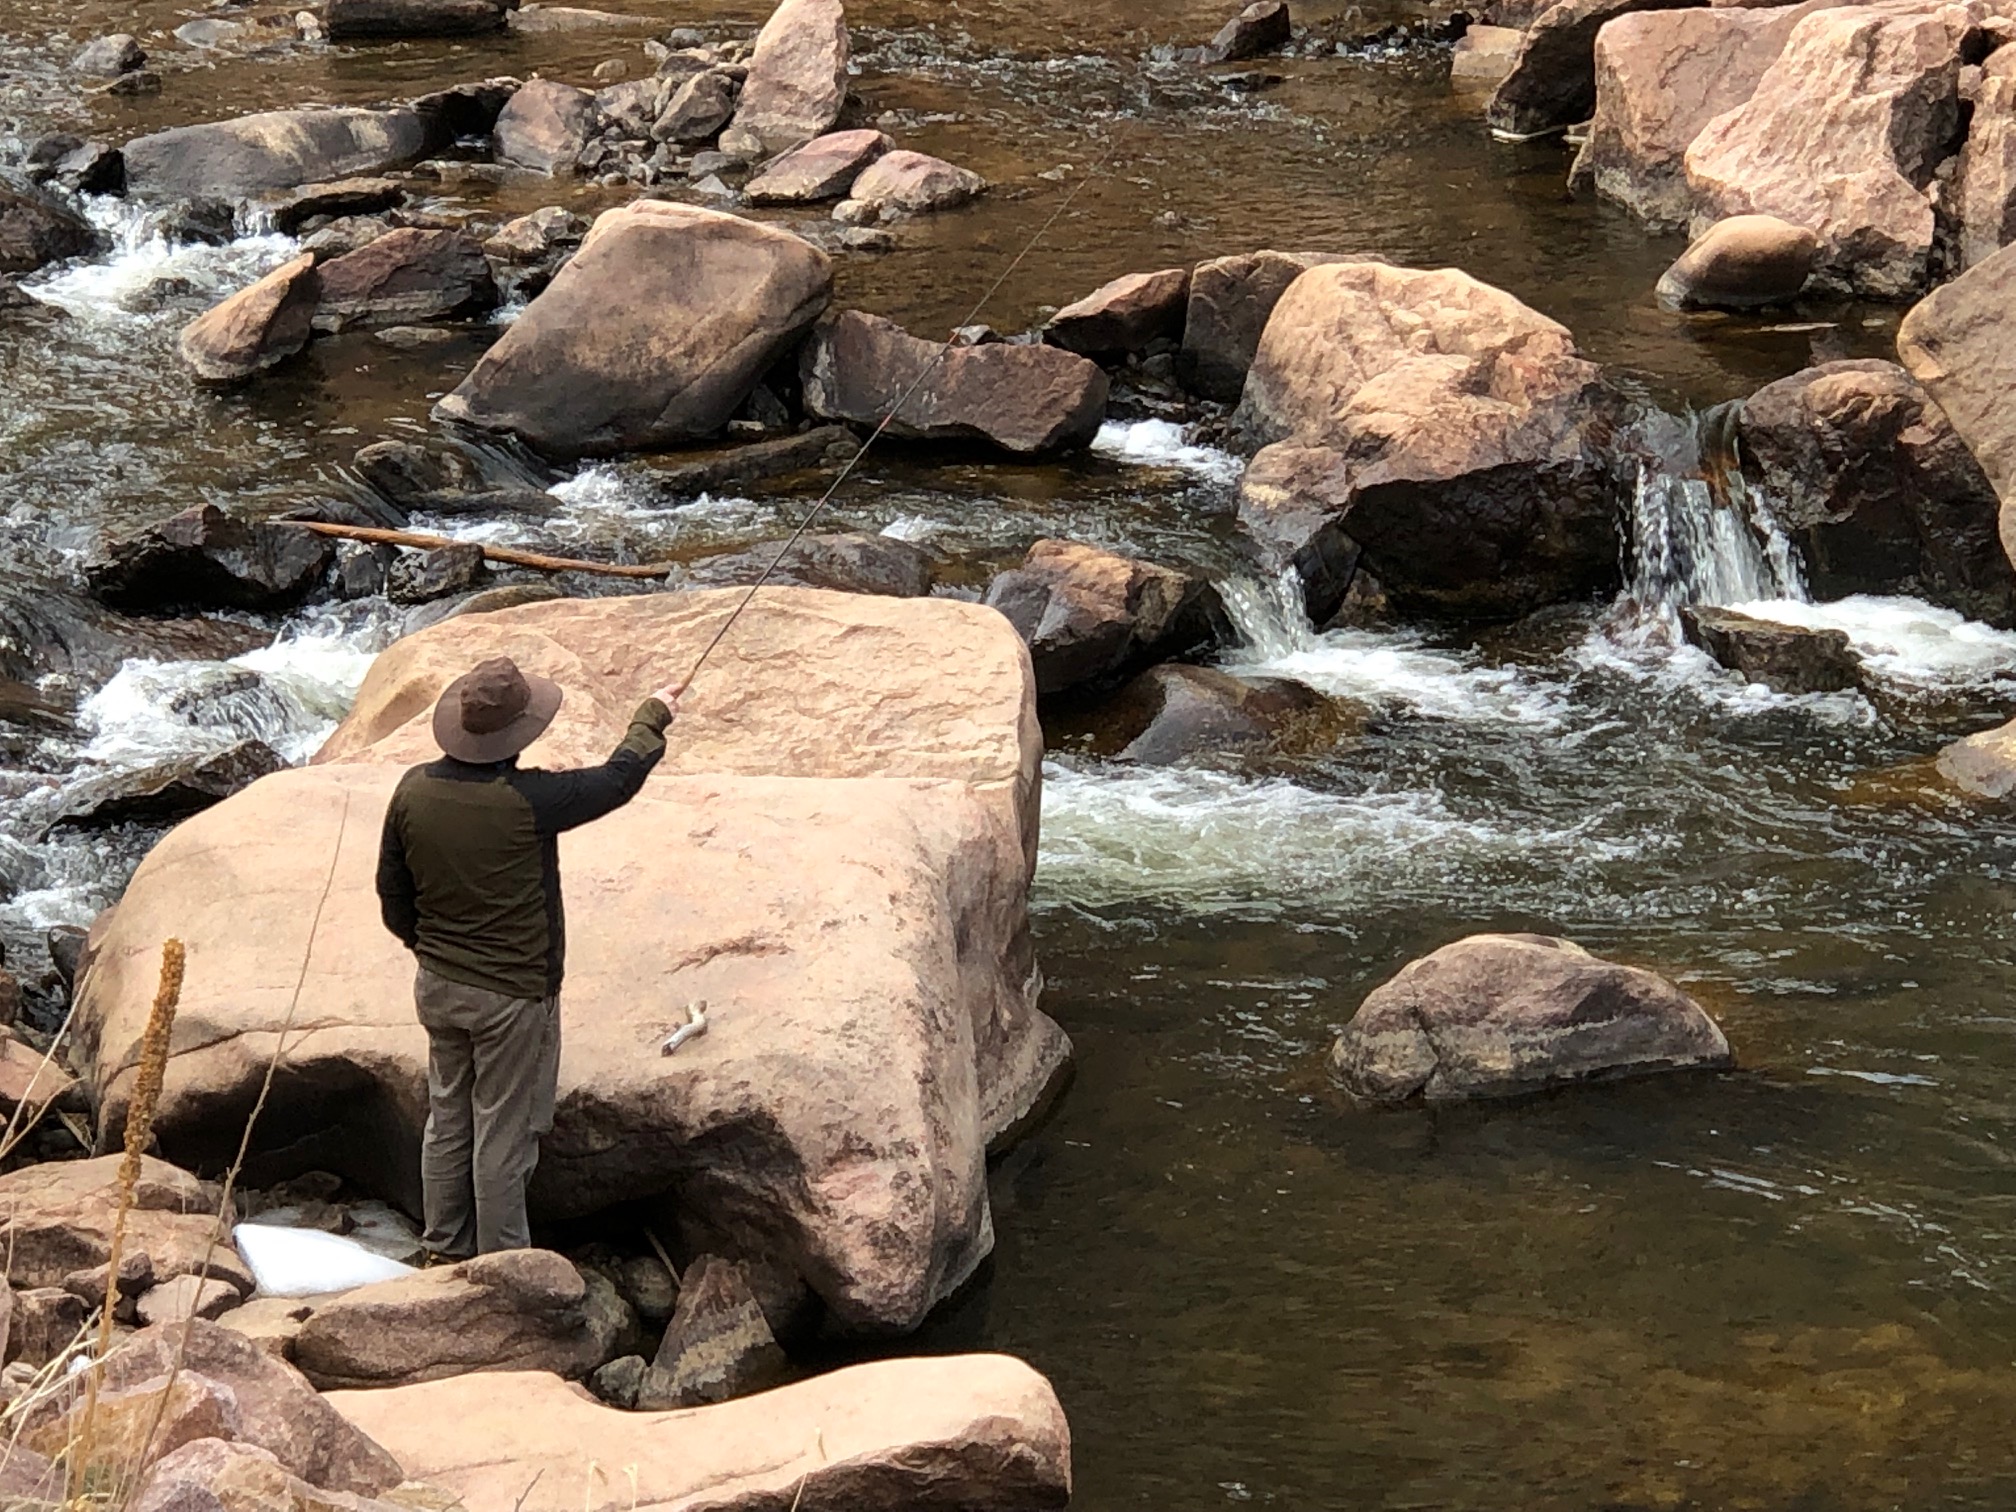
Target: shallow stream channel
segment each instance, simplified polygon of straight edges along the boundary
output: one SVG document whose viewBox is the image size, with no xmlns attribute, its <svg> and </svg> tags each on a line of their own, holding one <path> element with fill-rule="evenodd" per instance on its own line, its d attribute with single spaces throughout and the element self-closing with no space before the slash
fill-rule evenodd
<svg viewBox="0 0 2016 1512">
<path fill-rule="evenodd" d="M 1052 534 L 1206 570 L 1219 580 L 1243 641 L 1223 665 L 1301 680 L 1360 711 L 1330 746 L 1262 767 L 1129 768 L 1058 743 L 1047 766 L 1036 909 L 1047 1006 L 1076 1042 L 1077 1077 L 1052 1119 L 995 1168 L 996 1257 L 913 1346 L 1016 1352 L 1053 1378 L 1072 1421 L 1079 1506 L 1185 1512 L 1251 1503 L 1299 1509 L 2005 1509 L 2016 1503 L 2016 1104 L 2015 819 L 1939 796 L 1914 774 L 1945 741 L 2003 721 L 2016 697 L 2016 636 L 1907 599 L 1808 602 L 1796 555 L 1714 500 L 1682 460 L 1646 471 L 1624 594 L 1483 632 L 1414 627 L 1319 632 L 1238 542 L 1234 459 L 1149 412 L 1115 414 L 1089 455 L 1039 466 L 877 450 L 837 499 L 831 524 L 929 545 L 970 588 Z M 859 93 L 913 145 L 977 169 L 996 187 L 971 209 L 904 226 L 893 251 L 838 256 L 839 300 L 932 332 L 958 319 L 1095 161 L 1107 166 L 982 315 L 1009 331 L 1119 275 L 1272 245 L 1463 267 L 1556 318 L 1685 443 L 1696 416 L 1821 359 L 1889 354 L 1899 310 L 1832 304 L 1744 320 L 1662 312 L 1651 287 L 1682 244 L 1567 189 L 1559 144 L 1497 145 L 1450 84 L 1434 16 L 1376 3 L 1296 8 L 1336 48 L 1280 61 L 1267 88 L 1229 87 L 1175 57 L 1225 19 L 1219 3 L 867 0 L 852 6 Z M 0 315 L 0 648 L 91 621 L 79 567 L 98 535 L 211 502 L 259 515 L 346 491 L 359 445 L 430 434 L 429 408 L 483 350 L 482 332 L 408 350 L 347 334 L 241 391 L 199 390 L 174 359 L 175 334 L 198 312 L 293 254 L 290 238 L 246 226 L 229 246 L 169 247 L 136 207 L 88 201 L 112 250 L 23 280 L 36 304 Z M 257 737 L 300 760 L 327 734 L 407 612 L 377 598 L 244 622 L 242 642 L 124 646 L 72 680 L 68 726 L 0 725 L 0 936 L 13 969 L 39 974 L 45 932 L 112 903 L 157 830 L 43 831 L 91 776 Z M 1725 1026 L 1741 1069 L 1448 1110 L 1353 1108 L 1329 1081 L 1328 1049 L 1367 991 L 1414 958 L 1465 934 L 1500 928 L 1552 933 L 1674 977 Z M 309 101 L 358 104 L 533 68 L 574 82 L 672 25 L 746 38 L 768 11 L 758 0 L 603 0 L 640 18 L 636 31 L 338 48 L 246 27 L 199 49 L 167 33 L 237 12 L 163 0 L 0 0 L 0 134 L 107 136 Z M 531 479 L 555 495 L 552 518 L 426 522 L 472 539 L 647 562 L 778 537 L 822 480 L 750 497 L 667 498 L 642 459 Z M 1872 675 L 1872 692 L 1785 696 L 1750 687 L 1683 643 L 1675 611 L 1691 601 L 1844 629 Z M 87 99 L 65 62 L 107 30 L 139 32 L 165 76 L 158 96 Z M 443 180 L 433 207 L 499 218 L 558 202 L 591 214 L 612 192 L 528 178 Z"/>
</svg>

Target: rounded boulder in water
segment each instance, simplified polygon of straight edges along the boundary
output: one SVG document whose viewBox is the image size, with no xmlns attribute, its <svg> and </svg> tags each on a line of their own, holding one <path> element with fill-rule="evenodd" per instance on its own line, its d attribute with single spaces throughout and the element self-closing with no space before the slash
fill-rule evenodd
<svg viewBox="0 0 2016 1512">
<path fill-rule="evenodd" d="M 1368 996 L 1336 1042 L 1331 1064 L 1347 1090 L 1366 1101 L 1449 1100 L 1515 1095 L 1583 1081 L 1688 1069 L 1726 1068 L 1735 1062 L 1725 1035 L 1699 1004 L 1657 973 L 1600 959 L 1569 941 L 1545 936 L 1484 934 L 1462 939 L 1410 964 Z"/>
<path fill-rule="evenodd" d="M 1715 223 L 1676 260 L 1658 282 L 1657 293 L 1661 303 L 1680 308 L 1748 309 L 1785 303 L 1799 296 L 1811 275 L 1820 245 L 1813 232 L 1770 215 L 1737 215 Z"/>
</svg>

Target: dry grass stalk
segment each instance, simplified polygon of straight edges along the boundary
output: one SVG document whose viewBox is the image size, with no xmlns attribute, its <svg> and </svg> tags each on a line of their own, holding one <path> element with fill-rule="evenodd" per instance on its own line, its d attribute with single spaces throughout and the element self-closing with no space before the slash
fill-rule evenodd
<svg viewBox="0 0 2016 1512">
<path fill-rule="evenodd" d="M 107 1263 L 107 1289 L 101 1310 L 95 1360 L 100 1366 L 109 1351 L 125 1235 L 144 1156 L 151 1141 L 155 1111 L 163 1088 L 174 1020 L 184 981 L 186 953 L 179 938 L 164 943 L 159 984 L 141 1045 L 134 1089 L 128 1106 L 123 1155 L 117 1182 L 117 1201 Z M 92 1463 L 102 1370 L 94 1367 L 88 1375 L 84 1416 L 79 1434 L 66 1456 L 68 1494 L 73 1500 L 84 1494 Z"/>
</svg>

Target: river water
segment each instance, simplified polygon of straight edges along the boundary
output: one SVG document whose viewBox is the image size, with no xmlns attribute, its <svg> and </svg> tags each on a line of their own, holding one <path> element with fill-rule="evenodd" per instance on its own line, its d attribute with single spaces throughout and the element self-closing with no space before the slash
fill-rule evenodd
<svg viewBox="0 0 2016 1512">
<path fill-rule="evenodd" d="M 854 7 L 861 90 L 904 142 L 972 164 L 998 185 L 978 208 L 905 228 L 898 251 L 841 264 L 842 298 L 929 330 L 959 317 L 1081 171 L 1110 148 L 1111 166 L 984 315 L 1010 329 L 1122 272 L 1273 244 L 1463 265 L 1571 325 L 1587 350 L 1671 419 L 1673 464 L 1644 479 L 1630 591 L 1490 633 L 1312 631 L 1236 548 L 1233 462 L 1154 422 L 1114 423 L 1091 457 L 1037 468 L 877 456 L 838 502 L 841 522 L 933 544 L 973 583 L 1042 534 L 1072 534 L 1221 576 L 1245 637 L 1227 665 L 1301 678 L 1363 711 L 1334 748 L 1261 770 L 1132 771 L 1060 749 L 1048 771 L 1037 920 L 1051 1008 L 1079 1046 L 1078 1079 L 1054 1120 L 996 1171 L 997 1260 L 920 1342 L 1022 1353 L 1055 1379 L 1074 1424 L 1081 1506 L 1189 1511 L 1248 1502 L 1385 1509 L 2006 1508 L 2016 1497 L 2016 1314 L 2004 1296 L 2016 1256 L 2008 817 L 1939 799 L 1915 766 L 1953 734 L 2001 720 L 2016 689 L 2016 638 L 1904 600 L 1807 604 L 1795 560 L 1690 477 L 1687 416 L 1820 359 L 1886 352 L 1897 311 L 1828 305 L 1776 324 L 1663 314 L 1649 288 L 1676 248 L 1607 207 L 1566 197 L 1559 148 L 1492 145 L 1432 45 L 1362 46 L 1276 65 L 1284 80 L 1255 95 L 1213 87 L 1171 57 L 1223 20 L 1219 4 L 871 3 Z M 69 591 L 95 532 L 212 501 L 261 512 L 341 491 L 356 446 L 427 430 L 426 409 L 480 350 L 475 338 L 413 353 L 346 336 L 241 394 L 198 393 L 171 357 L 180 324 L 290 251 L 282 237 L 170 253 L 132 211 L 98 204 L 116 251 L 33 282 L 42 307 L 0 323 L 0 591 L 35 602 Z M 1482 1108 L 1371 1113 L 1344 1105 L 1324 1074 L 1329 1042 L 1369 988 L 1437 944 L 1485 928 L 1539 928 L 1671 973 L 1717 1013 L 1744 1069 Z M 638 32 L 346 50 L 291 44 L 248 11 L 87 0 L 0 0 L 0 127 L 21 137 L 59 126 L 121 137 L 157 125 L 306 100 L 365 101 L 532 67 L 579 82 L 655 24 L 746 36 L 761 5 L 611 3 L 645 19 Z M 80 683 L 74 734 L 10 741 L 0 762 L 0 941 L 26 961 L 49 923 L 85 921 L 115 895 L 150 834 L 37 839 L 78 776 L 258 735 L 301 755 L 333 724 L 399 615 L 369 602 L 258 624 L 209 662 L 161 651 Z M 775 535 L 803 498 L 662 500 L 630 463 L 558 482 L 562 513 L 542 525 L 456 522 L 465 533 L 646 558 Z M 1676 604 L 1764 602 L 1761 612 L 1847 629 L 1877 676 L 1877 696 L 1781 697 L 1743 686 L 1676 642 Z M 105 29 L 163 31 L 202 13 L 252 24 L 208 54 L 148 36 L 168 83 L 154 100 L 82 103 L 60 67 L 74 43 Z M 444 181 L 437 209 L 603 204 L 600 190 Z M 1344 43 L 1414 12 L 1377 4 L 1302 8 L 1300 18 Z"/>
</svg>

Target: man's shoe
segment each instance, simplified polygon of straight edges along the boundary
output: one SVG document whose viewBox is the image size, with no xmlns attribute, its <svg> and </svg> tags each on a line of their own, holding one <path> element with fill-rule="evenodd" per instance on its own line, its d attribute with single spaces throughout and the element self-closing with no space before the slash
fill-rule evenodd
<svg viewBox="0 0 2016 1512">
<path fill-rule="evenodd" d="M 419 1269 L 426 1270 L 454 1266 L 471 1257 L 459 1257 L 436 1251 L 425 1251 L 419 1265 Z"/>
</svg>

